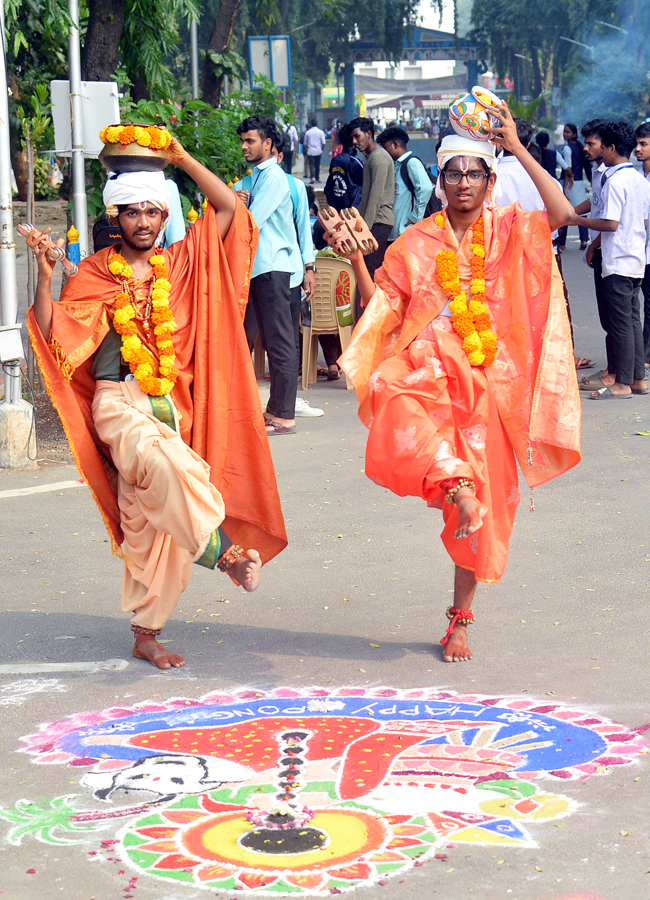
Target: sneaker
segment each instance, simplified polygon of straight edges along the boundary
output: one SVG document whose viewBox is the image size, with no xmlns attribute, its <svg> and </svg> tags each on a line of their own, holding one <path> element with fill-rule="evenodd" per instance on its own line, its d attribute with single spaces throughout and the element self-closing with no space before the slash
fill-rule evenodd
<svg viewBox="0 0 650 900">
<path fill-rule="evenodd" d="M 318 417 L 324 415 L 324 410 L 322 409 L 310 407 L 309 402 L 301 397 L 297 397 L 296 402 L 294 415 L 297 417 Z"/>
</svg>

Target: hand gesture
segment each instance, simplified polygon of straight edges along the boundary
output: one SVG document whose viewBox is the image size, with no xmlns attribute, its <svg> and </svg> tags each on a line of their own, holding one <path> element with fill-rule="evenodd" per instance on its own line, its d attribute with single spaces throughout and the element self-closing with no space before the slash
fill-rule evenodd
<svg viewBox="0 0 650 900">
<path fill-rule="evenodd" d="M 170 162 L 180 166 L 189 156 L 188 152 L 183 147 L 176 137 L 172 136 L 170 145 L 166 152 L 167 152 Z"/>
<path fill-rule="evenodd" d="M 490 140 L 498 147 L 509 152 L 514 154 L 517 149 L 524 149 L 518 137 L 516 124 L 509 108 L 505 102 L 501 102 L 500 106 L 491 107 L 489 111 L 491 115 L 498 119 L 500 123 L 499 127 L 493 129 L 490 134 Z"/>
<path fill-rule="evenodd" d="M 66 242 L 61 238 L 54 245 L 48 236 L 52 228 L 47 228 L 41 232 L 34 228 L 26 237 L 27 246 L 33 251 L 37 261 L 39 275 L 51 279 L 53 270 L 56 262 L 50 259 L 47 252 L 54 246 L 62 248 Z"/>
</svg>

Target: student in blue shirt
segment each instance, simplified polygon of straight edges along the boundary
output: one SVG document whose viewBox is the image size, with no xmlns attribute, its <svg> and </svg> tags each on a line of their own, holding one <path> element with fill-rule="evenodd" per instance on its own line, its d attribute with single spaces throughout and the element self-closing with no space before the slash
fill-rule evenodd
<svg viewBox="0 0 650 900">
<path fill-rule="evenodd" d="M 253 116 L 245 119 L 237 128 L 244 157 L 251 167 L 250 188 L 246 202 L 259 229 L 258 247 L 252 271 L 249 298 L 255 312 L 263 342 L 269 359 L 270 393 L 265 414 L 268 436 L 295 433 L 295 413 L 298 373 L 298 359 L 295 335 L 295 315 L 291 301 L 291 277 L 295 267 L 292 258 L 297 240 L 293 219 L 293 209 L 288 179 L 273 155 L 273 147 L 279 143 L 280 133 L 274 121 L 267 116 Z"/>
<path fill-rule="evenodd" d="M 420 221 L 425 217 L 425 210 L 433 192 L 433 185 L 422 162 L 407 149 L 409 137 L 406 131 L 398 126 L 390 126 L 378 136 L 377 141 L 393 158 L 395 167 L 395 197 L 394 208 L 395 222 L 388 241 L 394 241 L 407 227 Z"/>
</svg>

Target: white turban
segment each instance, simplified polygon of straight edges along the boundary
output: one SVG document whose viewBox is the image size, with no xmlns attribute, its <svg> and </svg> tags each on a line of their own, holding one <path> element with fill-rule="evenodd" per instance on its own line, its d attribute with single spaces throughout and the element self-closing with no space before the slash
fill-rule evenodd
<svg viewBox="0 0 650 900">
<path fill-rule="evenodd" d="M 436 187 L 436 196 L 446 204 L 446 196 L 444 192 L 442 171 L 449 160 L 455 157 L 461 156 L 477 158 L 484 160 L 491 172 L 497 176 L 496 183 L 487 196 L 488 203 L 492 203 L 501 193 L 499 185 L 497 167 L 498 163 L 495 145 L 487 141 L 463 137 L 455 134 L 446 136 L 441 143 L 437 153 L 437 159 L 440 173 Z"/>
<path fill-rule="evenodd" d="M 112 173 L 108 179 L 103 190 L 103 198 L 105 207 L 143 203 L 151 203 L 160 209 L 169 213 L 171 208 L 171 201 L 169 189 L 162 171 L 141 171 L 125 173 L 116 176 Z"/>
</svg>

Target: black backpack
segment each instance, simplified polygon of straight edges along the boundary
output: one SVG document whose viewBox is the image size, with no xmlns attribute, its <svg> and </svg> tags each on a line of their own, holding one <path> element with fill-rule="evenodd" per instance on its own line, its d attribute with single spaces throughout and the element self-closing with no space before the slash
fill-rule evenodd
<svg viewBox="0 0 650 900">
<path fill-rule="evenodd" d="M 415 188 L 408 171 L 408 162 L 412 159 L 418 160 L 424 169 L 429 179 L 434 185 L 434 190 L 428 202 L 424 212 L 424 219 L 438 212 L 443 208 L 441 200 L 435 195 L 435 187 L 436 179 L 431 178 L 431 172 L 425 165 L 421 159 L 412 154 L 409 158 L 403 162 L 400 170 L 400 174 L 414 201 L 415 197 Z"/>
</svg>

